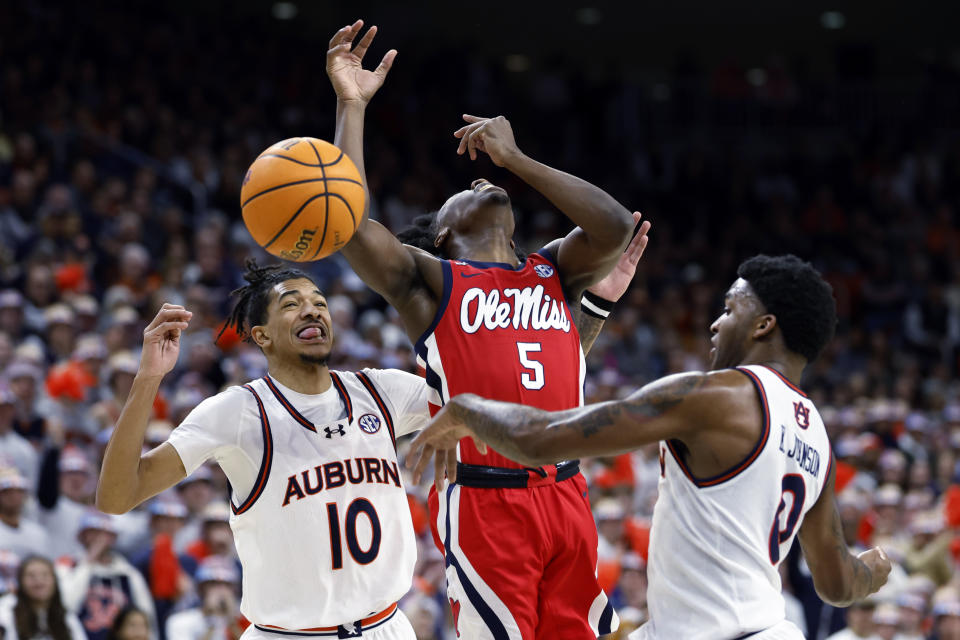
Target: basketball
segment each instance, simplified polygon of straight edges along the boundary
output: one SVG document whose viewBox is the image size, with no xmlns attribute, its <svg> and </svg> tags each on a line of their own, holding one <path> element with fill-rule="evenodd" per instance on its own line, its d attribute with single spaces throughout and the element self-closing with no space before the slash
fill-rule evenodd
<svg viewBox="0 0 960 640">
<path fill-rule="evenodd" d="M 318 260 L 331 255 L 345 245 L 354 234 L 363 214 L 366 198 L 360 174 L 351 159 L 337 147 L 325 141 L 308 137 L 297 137 L 276 143 L 261 153 L 247 170 L 241 189 L 241 208 L 244 222 L 255 241 L 271 254 L 291 261 L 302 262 Z"/>
</svg>

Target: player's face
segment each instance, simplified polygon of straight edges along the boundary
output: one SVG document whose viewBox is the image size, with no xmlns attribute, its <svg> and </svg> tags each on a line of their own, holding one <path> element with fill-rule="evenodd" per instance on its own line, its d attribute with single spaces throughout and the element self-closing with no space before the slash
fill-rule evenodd
<svg viewBox="0 0 960 640">
<path fill-rule="evenodd" d="M 734 367 L 742 362 L 749 347 L 749 335 L 754 321 L 761 311 L 758 307 L 759 302 L 746 281 L 740 278 L 730 288 L 725 296 L 723 313 L 714 321 L 710 328 L 712 334 L 711 369 L 715 370 Z"/>
<path fill-rule="evenodd" d="M 332 322 L 325 297 L 310 280 L 303 278 L 284 281 L 277 284 L 274 289 L 273 297 L 268 308 L 268 320 L 265 333 L 269 341 L 270 351 L 282 357 L 292 357 L 311 364 L 325 365 L 331 351 L 333 341 Z"/>
<path fill-rule="evenodd" d="M 448 228 L 452 233 L 467 234 L 487 229 L 491 224 L 509 224 L 511 236 L 513 229 L 513 212 L 507 191 L 482 178 L 472 181 L 470 189 L 462 191 L 450 197 L 441 208 L 438 214 L 438 222 L 441 229 Z"/>
</svg>

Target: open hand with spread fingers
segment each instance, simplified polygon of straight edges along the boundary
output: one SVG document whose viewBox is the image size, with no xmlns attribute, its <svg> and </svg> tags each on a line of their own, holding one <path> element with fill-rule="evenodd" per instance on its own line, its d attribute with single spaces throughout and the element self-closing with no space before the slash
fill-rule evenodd
<svg viewBox="0 0 960 640">
<path fill-rule="evenodd" d="M 607 276 L 589 288 L 588 291 L 608 301 L 615 302 L 619 300 L 626 291 L 634 277 L 638 263 L 648 245 L 649 239 L 648 234 L 652 224 L 648 221 L 644 221 L 613 269 Z M 642 216 L 641 212 L 633 212 L 633 218 L 634 226 L 639 222 Z"/>
<path fill-rule="evenodd" d="M 365 70 L 362 65 L 363 59 L 377 32 L 377 26 L 371 26 L 354 47 L 354 42 L 364 24 L 361 19 L 338 30 L 330 40 L 326 60 L 326 70 L 339 100 L 348 102 L 355 101 L 367 103 L 382 85 L 392 65 L 397 53 L 395 49 L 388 50 L 375 70 Z"/>
<path fill-rule="evenodd" d="M 143 345 L 139 367 L 138 376 L 153 377 L 161 377 L 173 369 L 176 364 L 179 354 L 181 334 L 188 326 L 192 313 L 180 305 L 165 303 L 151 322 L 144 331 Z"/>
<path fill-rule="evenodd" d="M 435 484 L 439 492 L 443 490 L 443 480 L 446 476 L 452 482 L 456 481 L 457 459 L 457 445 L 463 437 L 473 437 L 478 451 L 484 455 L 487 451 L 486 443 L 475 437 L 474 432 L 455 416 L 453 410 L 453 400 L 438 412 L 427 427 L 420 432 L 412 442 L 406 460 L 406 466 L 413 471 L 414 483 L 419 483 L 433 455 L 435 470 Z"/>
<path fill-rule="evenodd" d="M 503 167 L 510 157 L 521 153 L 516 144 L 513 131 L 509 121 L 504 117 L 485 118 L 464 114 L 463 118 L 468 124 L 454 132 L 454 137 L 461 139 L 457 150 L 458 156 L 467 151 L 471 160 L 475 160 L 477 156 L 477 150 L 485 152 L 497 166 Z"/>
</svg>

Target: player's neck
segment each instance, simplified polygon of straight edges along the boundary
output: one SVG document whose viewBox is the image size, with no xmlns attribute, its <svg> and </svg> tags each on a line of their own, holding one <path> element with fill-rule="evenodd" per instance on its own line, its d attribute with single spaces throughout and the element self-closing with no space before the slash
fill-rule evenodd
<svg viewBox="0 0 960 640">
<path fill-rule="evenodd" d="M 482 262 L 494 262 L 515 265 L 520 264 L 509 238 L 505 238 L 501 230 L 497 228 L 493 228 L 488 231 L 475 235 L 458 237 L 450 240 L 449 252 L 454 259 L 459 259 Z"/>
<path fill-rule="evenodd" d="M 795 385 L 799 386 L 806 363 L 804 357 L 788 352 L 774 352 L 768 349 L 756 349 L 747 355 L 741 365 L 762 365 L 775 370 Z"/>
<path fill-rule="evenodd" d="M 293 363 L 286 363 L 270 362 L 268 367 L 269 375 L 275 380 L 284 386 L 296 392 L 304 394 L 319 394 L 328 390 L 332 384 L 329 368 L 325 365 L 301 362 Z"/>
</svg>

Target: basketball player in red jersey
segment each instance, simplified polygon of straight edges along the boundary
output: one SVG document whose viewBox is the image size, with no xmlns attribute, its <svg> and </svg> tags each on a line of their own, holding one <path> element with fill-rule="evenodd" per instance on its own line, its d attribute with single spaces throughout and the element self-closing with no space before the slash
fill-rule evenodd
<svg viewBox="0 0 960 640">
<path fill-rule="evenodd" d="M 467 125 L 453 134 L 460 139 L 459 151 L 475 159 L 479 150 L 544 195 L 577 226 L 573 231 L 520 261 L 513 243 L 514 219 L 508 192 L 482 178 L 448 199 L 434 217 L 421 226 L 429 241 L 416 248 L 405 244 L 363 212 L 357 233 L 342 252 L 360 277 L 399 311 L 439 405 L 456 394 L 467 392 L 551 410 L 575 408 L 583 404 L 583 354 L 569 303 L 612 270 L 629 242 L 635 224 L 631 213 L 598 187 L 533 160 L 519 151 L 507 119 L 464 116 Z M 459 637 L 474 639 L 584 639 L 611 632 L 617 625 L 616 616 L 596 581 L 597 537 L 584 482 L 575 460 L 529 469 L 492 450 L 482 455 L 468 438 L 460 443 L 457 482 L 433 498 L 434 532 L 446 558 L 448 591 Z M 363 175 L 363 120 L 366 105 L 382 84 L 397 53 L 391 49 L 373 72 L 362 69 L 362 60 L 376 33 L 374 26 L 353 46 L 363 24 L 358 21 L 333 35 L 327 56 L 327 71 L 338 96 L 336 144 L 348 154 Z"/>
</svg>

